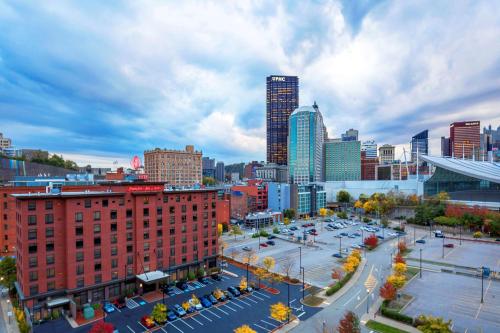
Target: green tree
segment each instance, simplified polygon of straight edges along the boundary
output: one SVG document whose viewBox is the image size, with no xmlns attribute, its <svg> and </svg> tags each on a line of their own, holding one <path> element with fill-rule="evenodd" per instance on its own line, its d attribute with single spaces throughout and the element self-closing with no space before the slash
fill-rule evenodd
<svg viewBox="0 0 500 333">
<path fill-rule="evenodd" d="M 151 316 L 157 323 L 162 324 L 166 322 L 166 318 L 167 306 L 162 303 L 157 303 L 153 308 L 151 315 Z"/>
<path fill-rule="evenodd" d="M 242 235 L 243 233 L 240 227 L 238 226 L 240 225 L 233 225 L 231 228 L 230 234 L 235 236 L 235 240 L 237 235 Z"/>
<path fill-rule="evenodd" d="M 292 219 L 294 219 L 296 213 L 294 209 L 285 209 L 283 213 L 285 218 Z"/>
<path fill-rule="evenodd" d="M 10 257 L 4 257 L 0 262 L 0 284 L 1 284 L 10 289 L 13 287 L 14 283 L 16 280 L 16 263 L 14 258 Z"/>
<path fill-rule="evenodd" d="M 337 194 L 337 201 L 342 203 L 346 203 L 350 202 L 351 198 L 351 196 L 348 192 L 344 190 L 340 190 Z"/>
<path fill-rule="evenodd" d="M 430 316 L 420 315 L 416 320 L 416 325 L 419 330 L 425 333 L 452 333 L 451 326 L 451 320 L 446 321 L 445 322 L 443 318 Z"/>
</svg>

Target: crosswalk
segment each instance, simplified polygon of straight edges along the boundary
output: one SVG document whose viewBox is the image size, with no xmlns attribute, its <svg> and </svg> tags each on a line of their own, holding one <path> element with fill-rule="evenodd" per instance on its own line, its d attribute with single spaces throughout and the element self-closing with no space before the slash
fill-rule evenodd
<svg viewBox="0 0 500 333">
<path fill-rule="evenodd" d="M 126 304 L 127 308 L 132 309 L 136 308 L 140 306 L 134 299 L 130 298 L 129 298 L 126 300 Z"/>
</svg>

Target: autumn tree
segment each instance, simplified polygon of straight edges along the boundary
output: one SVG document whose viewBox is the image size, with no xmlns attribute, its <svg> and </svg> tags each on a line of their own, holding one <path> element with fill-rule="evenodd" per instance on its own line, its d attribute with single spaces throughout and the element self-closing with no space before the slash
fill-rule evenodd
<svg viewBox="0 0 500 333">
<path fill-rule="evenodd" d="M 403 253 L 407 251 L 407 247 L 405 242 L 404 241 L 400 241 L 398 244 L 398 251 L 399 253 Z"/>
<path fill-rule="evenodd" d="M 358 200 L 354 203 L 354 207 L 358 209 L 362 209 L 363 207 L 363 203 L 359 200 Z"/>
<path fill-rule="evenodd" d="M 90 333 L 113 333 L 114 329 L 114 326 L 110 323 L 109 323 L 102 321 L 98 321 L 92 326 L 89 332 Z"/>
<path fill-rule="evenodd" d="M 359 320 L 355 313 L 351 311 L 347 311 L 342 319 L 340 320 L 338 328 L 337 328 L 339 333 L 359 333 L 360 331 Z"/>
<path fill-rule="evenodd" d="M 402 257 L 403 256 L 399 253 L 398 252 L 394 258 L 394 263 L 406 263 L 406 260 Z"/>
<path fill-rule="evenodd" d="M 416 324 L 418 329 L 424 333 L 452 333 L 451 324 L 451 320 L 446 321 L 445 322 L 443 318 L 430 316 L 420 315 L 416 320 Z"/>
<path fill-rule="evenodd" d="M 242 277 L 240 281 L 240 282 L 239 286 L 240 290 L 246 290 L 247 288 L 247 279 L 244 277 Z"/>
<path fill-rule="evenodd" d="M 387 282 L 388 282 L 393 285 L 396 289 L 399 289 L 403 287 L 406 282 L 406 279 L 404 275 L 393 274 L 389 276 L 388 275 Z"/>
<path fill-rule="evenodd" d="M 247 325 L 242 325 L 234 330 L 234 333 L 257 333 L 256 331 L 252 329 Z"/>
<path fill-rule="evenodd" d="M 272 318 L 278 321 L 282 322 L 288 319 L 291 312 L 291 309 L 279 301 L 278 303 L 271 305 L 270 310 L 270 314 Z"/>
<path fill-rule="evenodd" d="M 399 275 L 403 275 L 407 270 L 407 267 L 405 263 L 396 263 L 394 266 L 394 272 Z"/>
<path fill-rule="evenodd" d="M 378 244 L 378 239 L 376 235 L 375 234 L 371 234 L 371 235 L 365 238 L 364 243 L 365 245 L 371 249 L 374 249 Z"/>
<path fill-rule="evenodd" d="M 351 254 L 346 258 L 346 262 L 343 264 L 343 268 L 347 273 L 351 273 L 354 272 L 359 265 L 360 261 L 356 256 L 354 256 Z"/>
<path fill-rule="evenodd" d="M 332 270 L 332 274 L 331 275 L 332 279 L 341 280 L 343 278 L 344 274 L 342 269 L 337 268 L 333 268 Z"/>
<path fill-rule="evenodd" d="M 243 233 L 241 229 L 238 225 L 234 225 L 231 227 L 230 234 L 235 236 L 234 237 L 236 240 L 236 236 L 240 235 L 244 234 Z"/>
<path fill-rule="evenodd" d="M 397 292 L 397 290 L 391 283 L 387 282 L 385 282 L 383 286 L 380 287 L 380 296 L 386 300 L 394 300 L 396 296 Z"/>
<path fill-rule="evenodd" d="M 272 257 L 268 256 L 264 258 L 263 259 L 262 263 L 266 270 L 268 271 L 272 271 L 274 269 L 275 265 L 275 259 Z"/>
</svg>

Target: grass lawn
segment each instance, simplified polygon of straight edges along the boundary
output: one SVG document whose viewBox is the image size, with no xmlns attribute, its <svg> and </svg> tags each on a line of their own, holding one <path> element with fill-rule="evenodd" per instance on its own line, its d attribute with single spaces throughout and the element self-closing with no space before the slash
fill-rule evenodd
<svg viewBox="0 0 500 333">
<path fill-rule="evenodd" d="M 411 295 L 403 294 L 402 293 L 400 297 L 393 300 L 389 303 L 389 308 L 395 310 L 399 312 L 406 304 L 410 302 L 413 298 Z"/>
<path fill-rule="evenodd" d="M 372 329 L 377 332 L 382 333 L 407 333 L 407 331 L 404 331 L 384 324 L 376 321 L 370 320 L 366 323 L 366 327 Z"/>
</svg>

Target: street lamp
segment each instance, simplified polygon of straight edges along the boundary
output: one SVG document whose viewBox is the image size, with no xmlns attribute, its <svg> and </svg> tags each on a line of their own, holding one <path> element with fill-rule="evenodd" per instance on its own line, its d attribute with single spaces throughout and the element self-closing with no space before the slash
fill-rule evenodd
<svg viewBox="0 0 500 333">
<path fill-rule="evenodd" d="M 369 311 L 369 302 L 370 290 L 368 289 L 366 289 L 367 293 L 367 312 L 366 312 L 368 315 Z"/>
<path fill-rule="evenodd" d="M 420 278 L 422 278 L 422 248 L 418 249 L 420 250 L 420 268 L 419 270 Z"/>
<path fill-rule="evenodd" d="M 443 233 L 442 238 L 442 258 L 444 258 L 445 246 L 444 242 L 445 240 L 445 236 Z"/>
<path fill-rule="evenodd" d="M 301 268 L 302 267 L 301 260 L 301 246 L 299 246 L 299 267 Z"/>
<path fill-rule="evenodd" d="M 302 299 L 304 302 L 305 296 L 305 269 L 304 267 L 300 267 L 300 268 L 302 272 Z"/>
<path fill-rule="evenodd" d="M 484 303 L 484 266 L 482 266 L 481 269 L 481 303 Z"/>
<path fill-rule="evenodd" d="M 246 278 L 247 284 L 248 286 L 249 280 L 249 262 L 246 263 L 247 268 L 246 273 Z"/>
<path fill-rule="evenodd" d="M 338 235 L 340 236 L 339 239 L 340 240 L 339 247 L 339 253 L 342 257 L 342 250 L 341 245 L 342 235 Z"/>
</svg>

